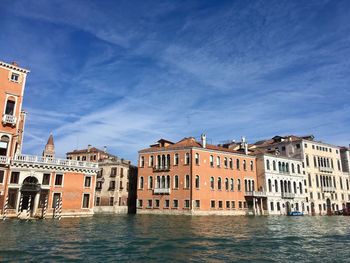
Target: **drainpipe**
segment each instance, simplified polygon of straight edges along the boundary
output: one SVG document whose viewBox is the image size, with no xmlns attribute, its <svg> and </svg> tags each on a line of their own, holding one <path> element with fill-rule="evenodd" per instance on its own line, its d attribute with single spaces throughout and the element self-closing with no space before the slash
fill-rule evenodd
<svg viewBox="0 0 350 263">
<path fill-rule="evenodd" d="M 192 160 L 193 152 L 193 148 L 191 148 L 190 155 L 190 181 L 191 179 L 190 188 L 190 203 L 191 215 L 193 211 L 193 202 L 192 198 L 193 194 L 193 164 Z"/>
</svg>

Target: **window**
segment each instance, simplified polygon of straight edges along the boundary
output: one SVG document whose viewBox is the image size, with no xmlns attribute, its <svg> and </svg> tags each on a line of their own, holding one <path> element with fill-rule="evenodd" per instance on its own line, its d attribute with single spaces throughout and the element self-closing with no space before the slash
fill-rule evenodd
<svg viewBox="0 0 350 263">
<path fill-rule="evenodd" d="M 295 173 L 295 167 L 293 162 L 291 165 L 292 173 Z"/>
<path fill-rule="evenodd" d="M 110 169 L 112 170 L 111 171 L 110 175 L 111 177 L 115 177 L 117 174 L 117 169 L 118 168 L 114 167 Z"/>
<path fill-rule="evenodd" d="M 229 189 L 229 181 L 227 177 L 225 180 L 225 190 L 228 191 Z"/>
<path fill-rule="evenodd" d="M 308 174 L 308 181 L 309 187 L 312 187 L 311 176 L 312 175 Z"/>
<path fill-rule="evenodd" d="M 143 168 L 144 166 L 144 156 L 141 156 L 140 159 L 140 167 Z"/>
<path fill-rule="evenodd" d="M 86 156 L 83 156 L 82 159 L 82 161 L 86 161 Z"/>
<path fill-rule="evenodd" d="M 268 179 L 268 188 L 269 192 L 273 192 L 272 191 L 271 179 Z"/>
<path fill-rule="evenodd" d="M 300 149 L 300 144 L 296 144 L 296 148 L 299 149 Z"/>
<path fill-rule="evenodd" d="M 4 183 L 3 182 L 4 175 L 4 171 L 2 170 L 0 170 L 0 184 Z"/>
<path fill-rule="evenodd" d="M 19 182 L 19 177 L 20 173 L 18 172 L 12 172 L 11 174 L 10 183 L 13 184 L 18 184 Z"/>
<path fill-rule="evenodd" d="M 296 182 L 293 182 L 293 188 L 295 195 L 297 193 L 297 189 Z"/>
<path fill-rule="evenodd" d="M 90 188 L 91 186 L 91 176 L 86 176 L 85 178 L 84 187 Z"/>
<path fill-rule="evenodd" d="M 195 200 L 195 208 L 200 208 L 200 200 Z"/>
<path fill-rule="evenodd" d="M 100 206 L 101 200 L 101 198 L 100 197 L 96 197 L 95 204 L 95 206 Z"/>
<path fill-rule="evenodd" d="M 223 202 L 222 201 L 218 201 L 218 208 L 221 209 L 223 208 Z"/>
<path fill-rule="evenodd" d="M 224 159 L 224 167 L 227 168 L 228 168 L 228 160 L 226 156 Z"/>
<path fill-rule="evenodd" d="M 195 182 L 195 186 L 198 190 L 200 186 L 200 179 L 198 175 L 196 175 Z"/>
<path fill-rule="evenodd" d="M 174 165 L 178 165 L 179 163 L 179 154 L 177 153 L 175 153 L 174 158 Z"/>
<path fill-rule="evenodd" d="M 147 201 L 147 208 L 152 208 L 152 200 L 150 199 L 148 200 Z"/>
<path fill-rule="evenodd" d="M 178 208 L 178 200 L 173 200 L 173 206 L 174 208 Z"/>
<path fill-rule="evenodd" d="M 240 191 L 241 191 L 241 181 L 242 180 L 238 179 L 237 184 L 237 190 Z"/>
<path fill-rule="evenodd" d="M 253 171 L 254 170 L 254 166 L 253 161 L 250 161 L 250 170 Z"/>
<path fill-rule="evenodd" d="M 153 189 L 153 178 L 151 175 L 148 179 L 148 189 Z"/>
<path fill-rule="evenodd" d="M 109 200 L 109 206 L 113 206 L 114 204 L 114 197 L 110 197 Z M 142 204 L 142 199 L 141 202 Z"/>
<path fill-rule="evenodd" d="M 62 186 L 63 182 L 63 174 L 56 174 L 55 181 L 55 186 Z"/>
<path fill-rule="evenodd" d="M 8 115 L 14 115 L 15 111 L 14 113 L 15 109 L 15 101 L 10 99 L 8 100 L 7 101 L 5 110 L 5 114 Z"/>
<path fill-rule="evenodd" d="M 154 166 L 154 157 L 152 154 L 149 158 L 149 166 L 152 167 Z"/>
<path fill-rule="evenodd" d="M 214 209 L 215 207 L 215 200 L 211 200 L 211 208 Z"/>
<path fill-rule="evenodd" d="M 18 190 L 16 189 L 9 189 L 8 192 L 9 201 L 8 202 L 8 208 L 13 209 L 15 209 L 17 206 L 17 200 Z"/>
<path fill-rule="evenodd" d="M 214 185 L 215 181 L 214 183 L 214 177 L 211 177 L 210 180 L 210 184 L 211 190 L 214 190 Z"/>
<path fill-rule="evenodd" d="M 61 193 L 54 193 L 53 196 L 52 204 L 52 208 L 55 208 L 61 197 Z"/>
<path fill-rule="evenodd" d="M 240 201 L 238 202 L 239 206 L 239 209 L 242 209 L 242 201 Z"/>
<path fill-rule="evenodd" d="M 218 168 L 219 166 L 220 168 L 221 162 L 220 156 L 217 156 L 216 160 L 216 164 Z"/>
<path fill-rule="evenodd" d="M 210 166 L 213 167 L 214 165 L 214 158 L 211 154 L 210 156 Z"/>
<path fill-rule="evenodd" d="M 275 190 L 276 194 L 278 191 L 278 184 L 277 180 L 274 181 Z"/>
<path fill-rule="evenodd" d="M 159 199 L 156 199 L 155 202 L 155 208 L 159 208 L 160 204 L 160 203 Z"/>
<path fill-rule="evenodd" d="M 306 164 L 308 168 L 310 166 L 309 161 L 309 156 L 307 154 L 305 158 L 306 158 Z"/>
<path fill-rule="evenodd" d="M 231 178 L 230 181 L 230 190 L 233 191 L 234 191 L 234 179 Z"/>
<path fill-rule="evenodd" d="M 230 209 L 230 201 L 226 201 L 226 209 Z"/>
<path fill-rule="evenodd" d="M 269 160 L 266 160 L 266 169 L 269 170 L 270 170 L 270 164 Z"/>
<path fill-rule="evenodd" d="M 19 74 L 13 73 L 11 75 L 11 81 L 18 82 L 19 80 Z"/>
<path fill-rule="evenodd" d="M 272 202 L 270 202 L 270 210 L 273 211 L 274 211 L 274 203 Z"/>
<path fill-rule="evenodd" d="M 50 183 L 50 174 L 43 174 L 42 186 L 43 185 L 49 185 Z"/>
<path fill-rule="evenodd" d="M 246 160 L 243 160 L 243 168 L 245 171 L 247 167 L 246 166 Z"/>
<path fill-rule="evenodd" d="M 234 209 L 235 209 L 235 201 L 231 201 L 231 208 Z"/>
<path fill-rule="evenodd" d="M 96 183 L 96 190 L 100 191 L 102 188 L 102 183 L 103 182 L 99 181 L 97 182 Z"/>
<path fill-rule="evenodd" d="M 236 161 L 236 169 L 239 170 L 240 168 L 240 162 L 238 158 Z"/>
<path fill-rule="evenodd" d="M 188 208 L 186 209 L 190 208 L 190 200 L 185 200 L 184 203 L 184 208 Z"/>
<path fill-rule="evenodd" d="M 273 170 L 276 171 L 276 163 L 277 162 L 273 161 Z"/>
<path fill-rule="evenodd" d="M 177 189 L 179 188 L 179 180 L 177 175 L 175 175 L 174 180 L 174 188 Z"/>
<path fill-rule="evenodd" d="M 141 208 L 143 207 L 143 200 L 138 200 L 138 207 Z"/>
<path fill-rule="evenodd" d="M 144 187 L 144 179 L 141 175 L 139 185 L 139 189 L 143 189 Z"/>
<path fill-rule="evenodd" d="M 187 175 L 185 177 L 185 187 L 187 190 L 190 186 L 190 177 L 191 176 Z"/>
<path fill-rule="evenodd" d="M 188 165 L 190 164 L 190 155 L 191 154 L 187 153 L 185 155 L 185 164 Z"/>
<path fill-rule="evenodd" d="M 218 177 L 218 190 L 221 190 L 222 188 L 222 184 L 221 177 Z"/>
<path fill-rule="evenodd" d="M 297 171 L 299 175 L 301 172 L 299 163 L 297 166 Z"/>
<path fill-rule="evenodd" d="M 233 162 L 231 157 L 229 160 L 229 165 L 230 169 L 233 169 Z"/>
<path fill-rule="evenodd" d="M 197 152 L 195 155 L 195 164 L 198 165 L 199 165 L 199 155 Z"/>
<path fill-rule="evenodd" d="M 305 142 L 304 147 L 307 148 L 307 144 Z"/>
<path fill-rule="evenodd" d="M 280 204 L 281 203 L 277 202 L 277 211 L 280 211 Z"/>
<path fill-rule="evenodd" d="M 164 207 L 165 208 L 169 208 L 170 206 L 170 201 L 169 200 L 165 200 Z"/>
<path fill-rule="evenodd" d="M 110 181 L 109 184 L 109 189 L 108 190 L 110 191 L 113 190 L 111 191 L 115 190 L 115 181 Z"/>
</svg>

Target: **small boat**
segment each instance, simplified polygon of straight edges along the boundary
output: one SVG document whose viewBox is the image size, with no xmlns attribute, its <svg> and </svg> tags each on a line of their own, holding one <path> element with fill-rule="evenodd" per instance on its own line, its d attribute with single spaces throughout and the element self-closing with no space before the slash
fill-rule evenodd
<svg viewBox="0 0 350 263">
<path fill-rule="evenodd" d="M 303 212 L 297 211 L 291 211 L 293 212 L 289 212 L 288 215 L 289 216 L 303 216 L 304 215 Z"/>
</svg>

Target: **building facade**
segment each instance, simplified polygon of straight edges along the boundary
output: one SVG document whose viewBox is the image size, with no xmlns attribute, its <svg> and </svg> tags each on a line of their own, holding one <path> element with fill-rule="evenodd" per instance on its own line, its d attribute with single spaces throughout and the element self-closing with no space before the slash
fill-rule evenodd
<svg viewBox="0 0 350 263">
<path fill-rule="evenodd" d="M 123 159 L 121 159 L 109 153 L 107 153 L 106 148 L 103 150 L 98 149 L 89 145 L 87 149 L 77 150 L 67 153 L 67 159 L 72 160 L 91 160 L 99 164 L 99 171 L 97 175 L 96 187 L 95 198 L 94 196 L 95 204 L 94 209 L 95 213 L 135 213 L 136 207 L 136 191 L 135 187 L 137 178 L 137 168 L 132 165 L 130 161 Z"/>
<path fill-rule="evenodd" d="M 300 137 L 291 135 L 289 136 L 276 136 L 271 139 L 258 142 L 251 148 L 264 149 L 268 151 L 274 150 L 279 152 L 280 155 L 299 159 L 302 163 L 305 172 L 304 181 L 304 186 L 306 194 L 305 209 L 306 213 L 313 215 L 319 215 L 332 214 L 346 207 L 346 203 L 349 202 L 349 198 L 348 175 L 342 171 L 341 157 L 340 152 L 340 147 L 314 140 L 313 135 Z"/>
<path fill-rule="evenodd" d="M 162 139 L 149 148 L 139 151 L 137 206 L 137 213 L 193 214 L 202 215 L 213 214 L 244 215 L 255 210 L 253 199 L 248 192 L 255 191 L 256 183 L 256 174 L 255 157 L 250 155 L 218 146 L 207 144 L 206 137 L 202 136 L 201 143 L 190 137 L 175 143 Z"/>
<path fill-rule="evenodd" d="M 0 103 L 3 109 L 2 120 L 0 128 L 0 218 L 17 217 L 21 218 L 23 214 L 27 217 L 57 216 L 58 211 L 60 216 L 70 216 L 93 215 L 93 204 L 94 188 L 98 166 L 96 163 L 78 162 L 55 158 L 53 139 L 51 134 L 42 156 L 23 155 L 21 152 L 26 114 L 22 110 L 22 104 L 26 78 L 29 71 L 19 67 L 17 63 L 8 64 L 0 61 Z"/>
<path fill-rule="evenodd" d="M 258 188 L 266 194 L 266 199 L 264 199 L 264 207 L 270 215 L 286 215 L 291 211 L 305 212 L 305 206 L 306 196 L 304 186 L 304 173 L 301 160 L 273 154 L 257 154 L 257 180 Z"/>
</svg>

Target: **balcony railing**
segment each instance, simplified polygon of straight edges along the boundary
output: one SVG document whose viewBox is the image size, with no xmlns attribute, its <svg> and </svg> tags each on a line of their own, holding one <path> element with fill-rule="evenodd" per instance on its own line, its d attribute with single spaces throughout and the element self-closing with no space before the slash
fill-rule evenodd
<svg viewBox="0 0 350 263">
<path fill-rule="evenodd" d="M 334 169 L 330 167 L 318 167 L 319 171 L 322 172 L 332 173 Z"/>
<path fill-rule="evenodd" d="M 169 188 L 155 188 L 153 192 L 155 193 L 153 194 L 169 194 L 171 193 L 171 189 Z"/>
<path fill-rule="evenodd" d="M 14 163 L 18 162 L 23 163 L 31 163 L 46 164 L 63 166 L 85 168 L 92 168 L 96 169 L 98 168 L 98 164 L 96 163 L 81 161 L 62 159 L 56 159 L 37 156 L 25 155 L 15 155 L 13 159 Z"/>
<path fill-rule="evenodd" d="M 153 171 L 156 172 L 168 171 L 170 170 L 170 166 L 168 165 L 164 165 L 166 166 L 155 166 L 153 167 Z"/>
<path fill-rule="evenodd" d="M 16 117 L 12 115 L 4 114 L 3 113 L 3 117 L 2 120 L 3 124 L 10 124 L 14 126 L 16 123 Z"/>
<path fill-rule="evenodd" d="M 293 193 L 282 192 L 281 197 L 285 199 L 294 199 L 295 198 L 295 194 Z"/>
<path fill-rule="evenodd" d="M 335 187 L 331 186 L 322 186 L 321 188 L 323 192 L 335 192 L 336 191 Z"/>
<path fill-rule="evenodd" d="M 9 164 L 10 159 L 8 158 L 6 157 L 8 156 L 0 156 L 0 164 Z"/>
<path fill-rule="evenodd" d="M 264 191 L 246 191 L 245 194 L 245 196 L 260 197 L 266 197 L 266 192 Z"/>
</svg>

